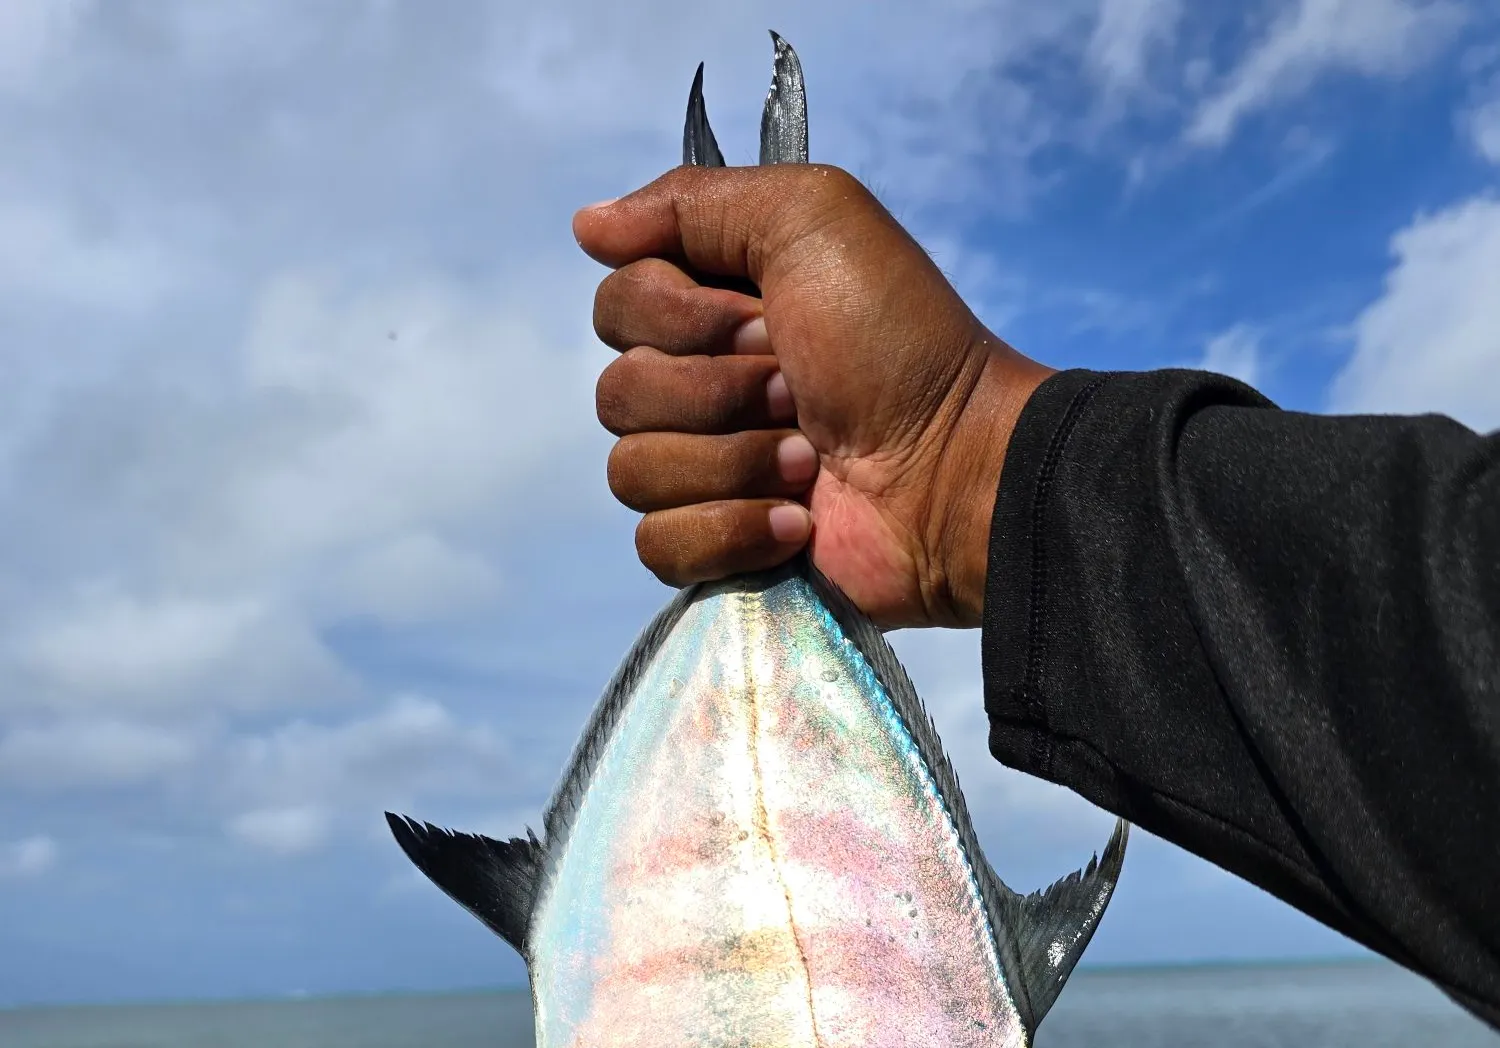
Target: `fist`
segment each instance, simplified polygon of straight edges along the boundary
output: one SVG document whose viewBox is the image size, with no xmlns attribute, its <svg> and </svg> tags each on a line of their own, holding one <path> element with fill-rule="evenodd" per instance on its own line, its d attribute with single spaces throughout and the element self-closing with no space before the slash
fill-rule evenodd
<svg viewBox="0 0 1500 1048">
<path fill-rule="evenodd" d="M 624 504 L 644 514 L 635 537 L 640 558 L 662 581 L 678 586 L 778 565 L 808 545 L 813 562 L 882 627 L 979 624 L 990 521 L 1007 438 L 1026 399 L 1051 371 L 1011 350 L 974 316 L 922 249 L 863 186 L 841 170 L 814 164 L 739 168 L 679 168 L 623 199 L 583 210 L 574 219 L 574 235 L 587 254 L 614 270 L 599 285 L 593 314 L 597 335 L 621 354 L 601 375 L 596 396 L 600 421 L 619 438 L 608 463 L 610 489 Z"/>
</svg>

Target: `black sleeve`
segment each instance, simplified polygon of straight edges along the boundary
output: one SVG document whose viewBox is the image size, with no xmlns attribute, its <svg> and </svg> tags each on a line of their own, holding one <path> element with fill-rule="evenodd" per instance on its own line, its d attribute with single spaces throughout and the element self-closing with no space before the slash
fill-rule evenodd
<svg viewBox="0 0 1500 1048">
<path fill-rule="evenodd" d="M 983 628 L 984 675 L 991 751 L 1003 763 L 1060 784 L 1264 889 L 1370 948 L 1428 977 L 1469 1009 L 1500 1029 L 1500 434 L 1482 437 L 1444 417 L 1328 417 L 1282 411 L 1243 384 L 1201 372 L 1099 373 L 1069 370 L 1050 378 L 1028 402 L 1009 446 L 993 522 Z"/>
</svg>

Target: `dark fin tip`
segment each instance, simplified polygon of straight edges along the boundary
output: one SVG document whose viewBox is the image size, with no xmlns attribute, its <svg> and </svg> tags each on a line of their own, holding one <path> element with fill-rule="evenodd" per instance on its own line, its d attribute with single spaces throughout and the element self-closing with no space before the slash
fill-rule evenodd
<svg viewBox="0 0 1500 1048">
<path fill-rule="evenodd" d="M 1006 928 L 997 930 L 1014 941 L 1019 978 L 1024 990 L 1028 1026 L 1033 1032 L 1052 1007 L 1093 936 L 1113 894 L 1122 869 L 1130 825 L 1124 819 L 1117 819 L 1116 827 L 1101 856 L 1096 854 L 1083 869 L 1070 873 L 1043 890 L 1021 898 L 994 878 L 999 890 L 1006 919 Z"/>
<path fill-rule="evenodd" d="M 386 812 L 386 819 L 396 841 L 410 860 L 437 886 L 525 956 L 526 940 L 542 866 L 543 847 L 528 828 L 526 837 L 501 842 L 484 836 L 459 833 Z"/>
<path fill-rule="evenodd" d="M 699 62 L 690 91 L 683 135 L 683 164 L 693 166 L 724 167 L 725 162 L 708 121 L 703 91 L 704 62 Z"/>
</svg>

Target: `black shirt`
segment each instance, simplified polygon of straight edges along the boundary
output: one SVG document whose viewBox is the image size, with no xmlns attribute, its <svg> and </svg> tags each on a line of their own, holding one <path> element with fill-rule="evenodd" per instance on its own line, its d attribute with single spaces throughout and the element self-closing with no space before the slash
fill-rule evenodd
<svg viewBox="0 0 1500 1048">
<path fill-rule="evenodd" d="M 1443 417 L 1330 417 L 1282 411 L 1245 385 L 1201 372 L 1099 373 L 1069 370 L 1050 378 L 1028 402 L 1009 446 L 994 517 L 983 630 L 984 671 L 991 751 L 1003 763 L 1073 789 L 1093 802 L 1269 891 L 1304 912 L 1429 979 L 1484 1020 L 1500 1029 L 1500 434 L 1483 437 Z"/>
</svg>

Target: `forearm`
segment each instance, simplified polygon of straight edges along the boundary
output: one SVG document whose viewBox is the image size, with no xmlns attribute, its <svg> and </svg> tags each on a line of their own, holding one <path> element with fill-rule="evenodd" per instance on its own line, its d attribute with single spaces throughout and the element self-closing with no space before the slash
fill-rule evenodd
<svg viewBox="0 0 1500 1048">
<path fill-rule="evenodd" d="M 986 696 L 994 755 L 1006 763 L 1073 788 L 1096 802 L 1240 875 L 1372 948 L 1422 971 L 1471 1004 L 1500 1012 L 1500 790 L 1500 444 L 1440 419 L 1337 419 L 1281 412 L 1239 383 L 1190 371 L 1111 376 L 1068 371 L 1045 383 L 1024 411 L 1008 449 L 994 517 L 984 618 Z"/>
</svg>

